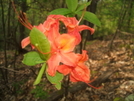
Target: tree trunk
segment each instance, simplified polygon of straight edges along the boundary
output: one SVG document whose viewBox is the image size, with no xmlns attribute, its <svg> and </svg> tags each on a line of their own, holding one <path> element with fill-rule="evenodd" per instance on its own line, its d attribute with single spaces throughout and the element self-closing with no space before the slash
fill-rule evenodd
<svg viewBox="0 0 134 101">
<path fill-rule="evenodd" d="M 11 12 L 11 2 L 9 1 L 8 16 L 7 29 L 7 37 L 10 41 L 11 37 L 11 33 L 10 24 Z M 8 51 L 11 47 L 10 48 L 10 43 L 8 41 L 7 46 Z"/>
<path fill-rule="evenodd" d="M 19 24 L 19 33 L 20 31 L 19 42 L 18 51 L 19 53 L 23 53 L 24 51 L 24 49 L 22 49 L 21 44 L 22 39 L 26 38 L 25 37 L 25 26 L 24 26 L 21 24 Z M 22 12 L 26 12 L 27 11 L 27 7 L 26 0 L 23 0 L 22 4 L 21 2 L 21 8 Z"/>
<path fill-rule="evenodd" d="M 99 0 L 92 0 L 92 1 L 90 5 L 87 7 L 87 11 L 91 12 L 95 14 L 97 9 L 97 4 Z M 86 36 L 87 39 L 85 40 L 89 40 L 88 41 L 93 39 L 93 35 L 90 34 L 90 31 L 87 31 L 87 38 Z M 85 20 L 85 24 L 93 28 L 94 26 L 95 25 L 90 22 L 86 21 Z M 90 1 L 91 1 L 91 0 L 87 0 Z"/>
<path fill-rule="evenodd" d="M 121 30 L 124 19 L 125 18 L 128 7 L 125 5 L 127 4 L 127 0 L 123 0 L 125 1 L 123 2 L 120 12 L 121 10 L 119 17 L 117 28 L 114 34 L 112 39 L 111 40 L 111 41 L 108 46 L 110 52 L 112 50 L 113 46 L 114 39 L 115 39 L 119 32 L 119 30 Z"/>
<path fill-rule="evenodd" d="M 0 0 L 1 8 L 1 12 L 2 10 L 1 15 L 2 28 L 2 32 L 4 35 L 4 59 L 5 63 L 4 61 L 5 68 L 7 68 L 7 63 L 8 65 L 7 61 L 8 63 L 7 58 L 7 50 L 6 52 L 7 48 L 6 38 L 7 40 L 6 33 L 6 28 L 5 21 L 4 8 L 3 2 L 4 1 Z M 2 78 L 5 84 L 9 81 L 8 80 L 7 73 L 8 73 L 7 69 L 3 70 L 4 69 L 0 69 L 2 76 Z"/>
<path fill-rule="evenodd" d="M 133 4 L 133 0 L 130 0 L 129 3 L 128 18 L 127 25 L 127 31 L 130 31 L 131 22 L 132 18 L 132 12 Z"/>
<path fill-rule="evenodd" d="M 82 50 L 86 48 L 86 42 L 90 40 L 93 40 L 93 35 L 90 34 L 92 33 L 88 30 L 84 31 L 81 33 L 82 40 L 83 39 L 81 43 L 80 44 L 80 52 L 81 54 Z M 96 13 L 97 7 L 97 2 L 98 4 L 99 0 L 92 0 L 91 4 L 87 7 L 87 11 L 94 13 Z M 84 23 L 84 25 L 86 25 L 93 28 L 94 27 L 94 23 L 93 25 L 92 23 L 85 20 Z M 89 2 L 90 0 L 87 1 Z M 84 35 L 85 34 L 87 35 Z"/>
</svg>

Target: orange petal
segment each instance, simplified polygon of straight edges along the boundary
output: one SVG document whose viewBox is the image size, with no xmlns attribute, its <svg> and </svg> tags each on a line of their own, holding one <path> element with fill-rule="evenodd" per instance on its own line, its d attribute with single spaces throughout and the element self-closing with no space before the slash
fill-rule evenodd
<svg viewBox="0 0 134 101">
<path fill-rule="evenodd" d="M 53 42 L 53 40 L 54 40 L 60 35 L 59 30 L 59 25 L 58 24 L 54 24 L 50 27 L 52 28 L 47 32 L 49 34 L 47 36 L 49 40 Z"/>
<path fill-rule="evenodd" d="M 48 18 L 47 19 L 43 24 L 43 25 L 46 31 L 45 34 L 48 38 L 50 42 L 51 41 L 56 40 L 54 39 L 60 35 L 59 30 L 59 21 L 56 19 L 50 17 Z"/>
<path fill-rule="evenodd" d="M 65 75 L 69 74 L 71 72 L 72 68 L 73 67 L 65 65 L 62 65 L 58 66 L 57 70 L 61 73 Z"/>
<path fill-rule="evenodd" d="M 21 42 L 21 44 L 22 48 L 25 48 L 29 43 L 30 45 L 30 37 L 28 37 L 24 38 Z"/>
<path fill-rule="evenodd" d="M 61 62 L 65 64 L 66 65 L 72 66 L 76 66 L 77 64 L 76 65 L 77 61 L 78 55 L 72 52 L 66 53 L 61 52 L 60 54 L 61 58 Z"/>
<path fill-rule="evenodd" d="M 87 50 L 86 52 L 86 50 L 82 50 L 82 54 L 78 54 L 79 58 L 79 62 L 84 62 L 88 60 Z"/>
<path fill-rule="evenodd" d="M 51 29 L 53 24 L 57 24 L 58 22 L 59 21 L 55 19 L 50 17 L 47 17 L 47 19 L 43 24 L 43 25 L 46 30 L 50 30 Z"/>
<path fill-rule="evenodd" d="M 68 34 L 63 34 L 61 35 L 56 39 L 55 43 L 57 47 L 58 48 L 62 51 L 65 52 L 69 52 L 74 50 L 75 46 L 75 37 L 72 36 Z"/>
<path fill-rule="evenodd" d="M 78 22 L 78 20 L 74 17 L 68 17 L 64 18 L 63 20 L 63 18 L 59 20 L 62 21 L 65 25 L 65 26 L 69 28 L 73 28 L 77 26 Z"/>
<path fill-rule="evenodd" d="M 45 33 L 45 29 L 43 25 L 44 24 L 40 24 L 37 26 L 33 26 L 35 27 L 43 33 Z"/>
<path fill-rule="evenodd" d="M 59 19 L 66 19 L 66 17 L 62 15 L 49 15 L 48 18 L 52 18 Z"/>
<path fill-rule="evenodd" d="M 71 75 L 70 76 L 70 81 L 73 82 L 79 82 L 79 80 L 78 80 Z"/>
<path fill-rule="evenodd" d="M 90 33 L 93 34 L 95 30 L 92 28 L 88 26 L 84 25 L 80 25 L 79 27 L 78 25 L 78 30 L 80 31 L 84 30 L 88 30 L 92 32 Z"/>
<path fill-rule="evenodd" d="M 61 58 L 59 54 L 54 54 L 54 56 L 53 54 L 47 62 L 48 63 L 48 67 L 47 71 L 49 75 L 54 76 L 56 73 L 57 67 L 58 67 L 61 60 Z"/>
<path fill-rule="evenodd" d="M 75 67 L 73 71 L 71 73 L 71 78 L 72 82 L 79 81 L 85 82 L 88 83 L 90 79 L 90 72 L 88 68 L 84 65 L 79 66 Z M 81 66 L 82 66 L 82 67 L 81 68 Z"/>
<path fill-rule="evenodd" d="M 77 29 L 73 29 L 73 31 L 68 31 L 68 34 L 74 36 L 76 40 L 75 39 L 75 44 L 78 45 L 81 41 L 81 36 L 78 30 Z"/>
</svg>

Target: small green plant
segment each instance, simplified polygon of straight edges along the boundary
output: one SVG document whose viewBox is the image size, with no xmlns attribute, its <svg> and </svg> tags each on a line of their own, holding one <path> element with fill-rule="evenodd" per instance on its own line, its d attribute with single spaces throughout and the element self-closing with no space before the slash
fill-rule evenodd
<svg viewBox="0 0 134 101">
<path fill-rule="evenodd" d="M 134 94 L 131 94 L 129 95 L 124 99 L 120 97 L 116 97 L 113 101 L 134 101 Z"/>
<path fill-rule="evenodd" d="M 113 101 L 126 101 L 124 99 L 120 97 L 116 97 Z"/>
<path fill-rule="evenodd" d="M 47 91 L 43 90 L 43 87 L 38 85 L 39 86 L 35 86 L 37 87 L 30 92 L 34 95 L 35 98 L 45 99 L 49 96 Z"/>
<path fill-rule="evenodd" d="M 134 101 L 134 94 L 131 94 L 129 95 L 125 98 L 125 101 Z"/>
</svg>

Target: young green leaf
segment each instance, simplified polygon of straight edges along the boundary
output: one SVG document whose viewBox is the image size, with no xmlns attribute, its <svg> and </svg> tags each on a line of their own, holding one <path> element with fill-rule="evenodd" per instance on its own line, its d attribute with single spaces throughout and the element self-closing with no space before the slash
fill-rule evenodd
<svg viewBox="0 0 134 101">
<path fill-rule="evenodd" d="M 56 9 L 50 12 L 49 15 L 52 14 L 58 14 L 63 15 L 67 15 L 71 13 L 72 13 L 69 9 L 65 8 L 58 8 L 60 9 Z"/>
<path fill-rule="evenodd" d="M 86 11 L 84 15 L 84 19 L 98 26 L 101 26 L 101 24 L 99 20 L 95 14 L 90 12 Z M 80 11 L 75 14 L 78 14 L 80 17 L 82 15 L 82 11 Z"/>
<path fill-rule="evenodd" d="M 37 64 L 43 63 L 44 61 L 40 58 L 39 54 L 35 51 L 30 51 L 32 52 L 29 52 L 25 54 L 23 59 L 22 62 L 27 65 L 29 66 L 33 66 Z"/>
<path fill-rule="evenodd" d="M 91 1 L 84 3 L 78 6 L 78 7 L 75 13 L 76 13 L 82 10 L 91 4 Z"/>
<path fill-rule="evenodd" d="M 46 63 L 44 63 L 41 68 L 36 79 L 34 83 L 34 85 L 36 85 L 40 83 L 42 77 L 46 67 Z"/>
<path fill-rule="evenodd" d="M 46 53 L 50 52 L 50 44 L 48 40 L 44 34 L 42 32 L 35 28 L 33 28 L 30 33 L 30 40 L 31 44 L 35 46 L 39 51 L 39 54 L 41 58 L 45 61 L 49 59 L 50 56 L 51 55 Z"/>
<path fill-rule="evenodd" d="M 134 94 L 131 94 L 129 95 L 125 98 L 125 101 L 134 101 Z"/>
<path fill-rule="evenodd" d="M 62 74 L 58 72 L 57 72 L 55 76 L 50 76 L 46 71 L 46 76 L 49 81 L 53 84 L 55 85 L 55 86 L 58 90 L 61 89 L 61 81 L 63 78 L 63 74 Z"/>
<path fill-rule="evenodd" d="M 117 97 L 113 99 L 115 100 L 113 101 L 126 101 L 121 98 L 122 97 Z"/>
<path fill-rule="evenodd" d="M 78 0 L 66 0 L 66 2 L 68 9 L 70 9 L 73 13 L 75 11 L 78 5 Z"/>
<path fill-rule="evenodd" d="M 54 86 L 59 90 L 61 89 L 61 82 L 57 82 Z"/>
</svg>

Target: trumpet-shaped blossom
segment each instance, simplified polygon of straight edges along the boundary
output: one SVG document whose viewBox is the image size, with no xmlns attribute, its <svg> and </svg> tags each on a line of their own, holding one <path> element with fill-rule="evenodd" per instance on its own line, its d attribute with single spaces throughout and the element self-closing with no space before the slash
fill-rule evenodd
<svg viewBox="0 0 134 101">
<path fill-rule="evenodd" d="M 77 57 L 78 55 L 76 65 L 73 66 L 63 65 L 58 66 L 57 70 L 61 73 L 65 75 L 70 74 L 70 79 L 72 82 L 76 82 L 80 81 L 84 82 L 89 83 L 90 78 L 90 74 L 89 76 L 90 72 L 89 68 L 83 63 L 88 59 L 88 57 L 86 53 L 88 52 L 84 51 L 83 52 L 82 54 L 78 54 Z"/>
<path fill-rule="evenodd" d="M 27 21 L 24 21 L 28 19 L 25 19 L 21 20 L 21 23 L 25 26 L 31 30 L 34 27 L 35 27 L 39 30 L 46 35 L 49 40 L 50 41 L 54 40 L 56 37 L 60 35 L 59 30 L 59 21 L 62 21 L 65 25 L 67 28 L 67 33 L 71 35 L 75 36 L 75 44 L 78 45 L 80 43 L 81 39 L 80 33 L 79 32 L 83 30 L 90 30 L 92 35 L 93 31 L 94 33 L 94 29 L 88 26 L 84 25 L 79 25 L 79 21 L 74 17 L 66 17 L 62 15 L 49 15 L 47 19 L 43 24 L 39 24 L 38 26 L 33 26 Z M 24 39 L 23 39 L 21 43 L 22 44 L 22 48 L 25 48 L 29 43 L 30 45 L 30 38 L 28 37 Z M 25 16 L 24 18 L 26 18 Z"/>
<path fill-rule="evenodd" d="M 51 52 L 52 50 L 51 56 L 47 63 L 48 63 L 48 67 L 47 71 L 49 75 L 54 76 L 58 67 L 60 63 L 60 62 L 67 65 L 72 66 L 74 66 L 75 65 L 77 61 L 77 57 L 78 57 L 75 53 L 71 52 L 74 50 L 75 46 L 75 37 L 68 34 L 63 34 L 59 36 L 50 44 L 52 45 Z"/>
<path fill-rule="evenodd" d="M 80 43 L 81 41 L 81 37 L 79 32 L 81 32 L 83 30 L 87 30 L 91 31 L 91 35 L 92 34 L 94 33 L 94 29 L 88 26 L 84 25 L 79 25 L 80 22 L 74 17 L 68 17 L 56 15 L 51 15 L 51 17 L 58 19 L 64 23 L 67 28 L 68 33 L 67 31 L 67 33 L 76 37 L 76 45 Z"/>
<path fill-rule="evenodd" d="M 47 38 L 50 43 L 51 46 L 50 57 L 47 61 L 48 66 L 47 71 L 50 76 L 55 76 L 57 70 L 65 75 L 70 74 L 70 79 L 72 82 L 76 82 L 81 81 L 88 83 L 90 78 L 90 72 L 88 68 L 84 63 L 88 58 L 87 54 L 86 54 L 87 52 L 85 51 L 84 50 L 82 54 L 77 54 L 73 53 L 73 51 L 76 45 L 80 43 L 81 39 L 80 33 L 81 31 L 86 29 L 91 31 L 91 35 L 94 31 L 94 29 L 84 25 L 79 25 L 79 21 L 77 21 L 75 17 L 66 17 L 62 15 L 49 15 L 45 22 L 43 24 L 39 24 L 38 26 L 33 26 L 26 21 L 24 21 L 28 19 L 25 19 L 21 20 L 24 26 L 25 26 L 31 30 L 34 27 L 35 27 L 43 33 Z M 67 33 L 61 34 L 60 35 L 59 28 L 59 23 L 60 21 L 64 23 L 67 29 Z M 29 43 L 30 45 L 30 37 L 26 37 L 26 38 L 22 40 L 21 45 L 22 43 L 22 48 L 25 48 Z M 63 63 L 62 64 L 62 65 L 59 64 Z M 40 53 L 40 50 L 39 51 Z"/>
<path fill-rule="evenodd" d="M 29 27 L 28 27 L 30 30 L 34 27 L 35 27 L 43 33 L 45 33 L 43 34 L 47 37 L 50 42 L 56 38 L 56 37 L 60 35 L 59 30 L 59 21 L 51 17 L 48 17 L 46 21 L 42 24 L 37 25 L 39 26 L 32 26 L 32 25 Z M 21 43 L 23 49 L 24 48 L 29 44 L 30 44 L 30 37 L 27 37 L 23 39 Z M 26 22 L 25 26 L 27 27 L 27 22 L 29 26 L 30 24 L 26 21 L 24 22 Z"/>
</svg>

